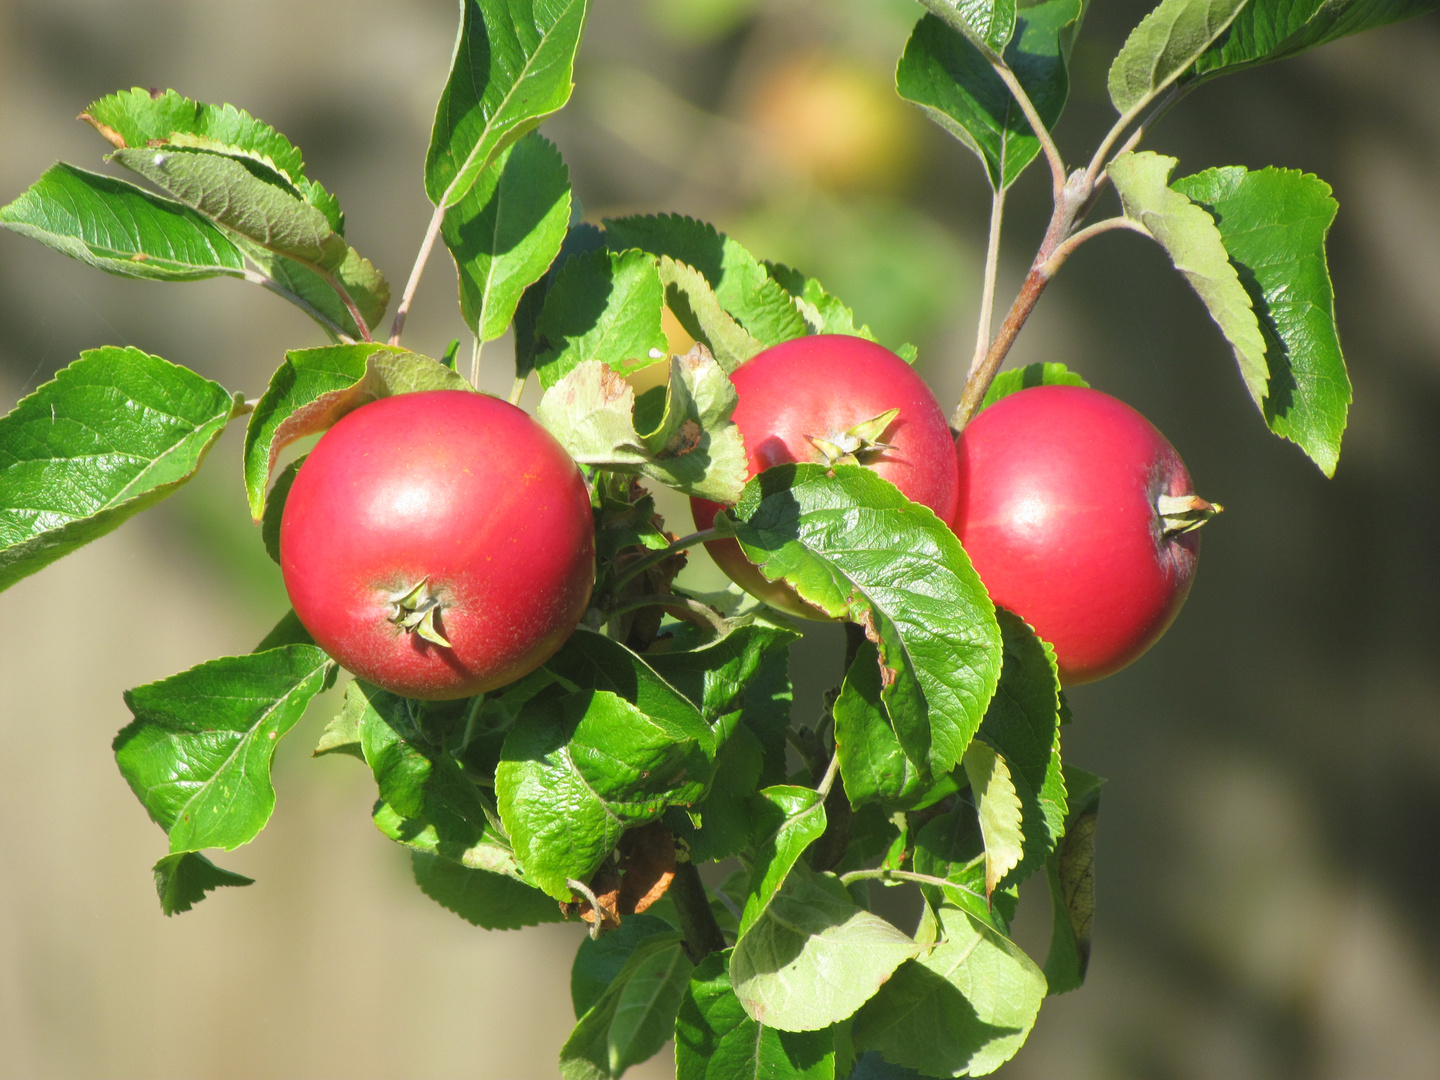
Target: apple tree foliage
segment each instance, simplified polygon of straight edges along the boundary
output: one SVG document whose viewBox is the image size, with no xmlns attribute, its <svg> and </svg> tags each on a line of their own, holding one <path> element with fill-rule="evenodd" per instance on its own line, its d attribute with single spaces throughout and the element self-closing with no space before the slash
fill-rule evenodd
<svg viewBox="0 0 1440 1080">
<path fill-rule="evenodd" d="M 871 332 L 813 277 L 761 259 L 706 223 L 668 214 L 579 223 L 564 159 L 538 127 L 567 102 L 590 0 L 462 0 L 460 29 L 423 169 L 435 217 L 386 344 L 376 335 L 392 299 L 387 278 L 346 240 L 344 214 L 286 137 L 240 109 L 137 88 L 101 98 L 82 113 L 130 179 L 58 163 L 0 211 L 0 225 L 110 273 L 167 282 L 229 276 L 262 286 L 310 315 L 326 342 L 289 351 L 255 400 L 155 355 L 116 346 L 88 351 L 0 419 L 0 589 L 15 583 L 164 498 L 193 476 L 226 425 L 245 419 L 244 495 L 270 554 L 295 463 L 276 474 L 282 449 L 379 396 L 470 385 L 449 356 L 435 361 L 398 345 L 410 294 L 435 238 L 450 251 L 475 348 L 513 331 L 516 397 L 533 375 L 545 390 L 537 415 L 583 466 L 592 489 L 600 566 L 587 620 L 545 666 L 518 682 L 465 702 L 416 702 L 352 680 L 314 753 L 355 757 L 374 773 L 376 828 L 409 850 L 420 890 L 471 923 L 493 930 L 583 916 L 591 925 L 571 974 L 577 1026 L 559 1054 L 564 1078 L 616 1078 L 673 1039 L 680 1079 L 980 1076 L 1018 1051 L 1045 997 L 1082 984 L 1090 950 L 1099 778 L 1060 760 L 1069 713 L 1049 645 L 989 599 L 953 532 L 860 466 L 774 468 L 747 482 L 729 371 L 765 347 L 806 334 Z M 897 65 L 897 90 L 980 158 L 1001 212 L 1005 190 L 1038 158 L 1051 168 L 1056 212 L 1024 286 L 996 334 L 986 324 L 955 426 L 999 396 L 1036 383 L 1081 381 L 1058 364 L 995 374 L 1040 292 L 1076 245 L 1115 227 L 1140 232 L 1162 246 L 1216 322 L 1265 423 L 1333 474 L 1351 394 L 1336 331 L 1324 240 L 1337 208 L 1326 182 L 1295 170 L 1231 166 L 1185 175 L 1175 158 L 1137 146 L 1167 109 L 1208 80 L 1437 7 L 1437 0 L 1163 0 L 1130 34 L 1108 71 L 1117 121 L 1088 164 L 1066 171 L 1049 132 L 1063 111 L 1088 0 L 920 0 L 925 9 Z M 216 659 L 123 695 L 134 719 L 113 740 L 119 771 L 169 841 L 153 872 L 165 913 L 183 912 L 218 887 L 252 884 L 207 857 L 252 841 L 275 809 L 270 770 L 277 743 L 342 673 L 289 613 L 253 652 Z M 758 566 L 852 629 L 845 676 L 820 718 L 791 715 L 790 624 L 761 606 L 707 603 L 672 584 L 682 541 L 657 519 L 647 484 L 734 505 L 719 524 Z M 1047 957 L 1030 958 L 1008 936 L 1021 882 L 1038 873 L 1050 882 L 1054 932 Z M 920 926 L 909 934 L 870 910 L 869 880 L 922 891 Z M 699 344 L 688 356 L 669 356 L 661 318 L 667 306 Z M 740 868 L 717 887 L 703 885 L 695 866 L 732 858 Z M 1082 224 L 1108 185 L 1119 198 L 1116 217 Z M 621 377 L 655 365 L 664 370 L 644 394 Z"/>
</svg>

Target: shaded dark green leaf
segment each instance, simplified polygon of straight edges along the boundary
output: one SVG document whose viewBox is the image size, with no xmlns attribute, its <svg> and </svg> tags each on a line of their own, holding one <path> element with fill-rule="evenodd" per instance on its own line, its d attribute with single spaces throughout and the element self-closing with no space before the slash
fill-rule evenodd
<svg viewBox="0 0 1440 1080">
<path fill-rule="evenodd" d="M 675 1030 L 677 1080 L 738 1080 L 742 1078 L 764 1078 L 768 1080 L 832 1080 L 835 1076 L 834 1036 L 830 1031 L 788 1032 L 771 1028 L 748 1017 L 731 988 L 728 969 L 730 950 L 709 955 L 693 973 L 678 1012 Z"/>
<path fill-rule="evenodd" d="M 625 917 L 620 926 L 598 938 L 587 938 L 581 942 L 571 967 L 570 990 L 574 1014 L 578 1020 L 600 1000 L 622 970 L 638 945 L 646 939 L 662 933 L 673 933 L 675 928 L 663 919 L 647 914 L 638 914 Z"/>
<path fill-rule="evenodd" d="M 918 22 L 898 66 L 895 79 L 901 96 L 919 105 L 932 120 L 976 153 L 985 165 L 993 188 L 1008 188 L 1041 151 L 1040 141 L 1011 93 L 988 60 L 965 36 L 932 14 Z M 1047 127 L 1053 127 L 1063 110 L 1069 91 L 1068 60 L 1089 0 L 1050 0 L 1019 10 L 1015 36 L 1004 52 L 1005 59 Z"/>
<path fill-rule="evenodd" d="M 448 859 L 413 849 L 411 853 L 413 875 L 417 885 L 430 898 L 472 924 L 487 929 L 514 929 L 564 920 L 559 905 L 550 897 L 512 876 L 468 867 Z"/>
<path fill-rule="evenodd" d="M 252 885 L 255 880 L 220 868 L 199 852 L 188 851 L 169 855 L 155 863 L 153 871 L 157 891 L 164 915 L 169 916 L 189 910 L 215 888 Z"/>
<path fill-rule="evenodd" d="M 1095 829 L 1098 819 L 1101 779 L 1082 770 L 1065 767 L 1065 782 L 1070 794 L 1070 809 L 1064 836 L 1046 864 L 1052 900 L 1053 924 L 1050 948 L 1044 967 L 1050 994 L 1060 994 L 1079 987 L 1084 982 L 1091 950 L 1091 930 L 1095 903 L 1094 888 Z"/>
<path fill-rule="evenodd" d="M 671 1036 L 679 1006 L 694 967 L 683 949 L 683 939 L 679 933 L 658 933 L 641 940 L 603 995 L 580 1019 L 560 1053 L 560 1074 L 563 1080 L 616 1080 L 631 1066 L 652 1057 Z"/>
</svg>

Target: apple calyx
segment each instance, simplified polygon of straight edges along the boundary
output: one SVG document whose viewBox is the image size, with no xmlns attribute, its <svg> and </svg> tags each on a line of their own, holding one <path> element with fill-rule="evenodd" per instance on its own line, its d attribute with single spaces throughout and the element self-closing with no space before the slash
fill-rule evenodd
<svg viewBox="0 0 1440 1080">
<path fill-rule="evenodd" d="M 826 465 L 833 466 L 839 464 L 866 464 L 866 459 L 893 448 L 890 444 L 881 441 L 886 431 L 899 415 L 900 409 L 889 410 L 853 426 L 838 434 L 833 433 L 827 438 L 809 435 L 804 436 L 824 456 Z"/>
<path fill-rule="evenodd" d="M 1162 523 L 1162 535 L 1167 538 L 1180 535 L 1198 529 L 1225 508 L 1220 504 L 1212 503 L 1194 494 L 1177 496 L 1162 494 L 1156 499 L 1156 509 Z"/>
<path fill-rule="evenodd" d="M 440 633 L 435 624 L 435 617 L 442 609 L 441 600 L 428 588 L 429 576 L 427 575 L 409 591 L 391 601 L 393 611 L 388 620 L 408 633 L 418 633 L 421 638 L 436 645 L 449 648 L 451 643 Z"/>
</svg>

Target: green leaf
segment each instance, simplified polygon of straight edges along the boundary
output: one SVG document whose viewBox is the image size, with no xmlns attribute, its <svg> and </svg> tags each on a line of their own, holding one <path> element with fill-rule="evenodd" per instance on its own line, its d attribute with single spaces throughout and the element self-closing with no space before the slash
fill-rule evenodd
<svg viewBox="0 0 1440 1080">
<path fill-rule="evenodd" d="M 1295 55 L 1303 50 L 1358 32 L 1427 13 L 1436 9 L 1437 0 L 1251 0 L 1233 21 L 1228 34 L 1214 42 L 1198 59 L 1188 78 L 1200 80 Z"/>
<path fill-rule="evenodd" d="M 113 749 L 121 772 L 154 821 L 168 832 L 172 854 L 217 846 L 229 851 L 253 839 L 270 819 L 276 798 L 269 774 L 278 740 L 300 719 L 313 696 L 333 683 L 337 667 L 318 647 L 292 645 L 259 653 L 216 659 L 166 679 L 127 691 L 123 696 L 135 719 L 114 738 Z"/>
<path fill-rule="evenodd" d="M 620 643 L 598 633 L 582 628 L 575 631 L 556 654 L 546 663 L 544 670 L 571 687 L 588 690 L 606 690 L 614 693 L 686 738 L 693 738 L 707 755 L 713 755 L 715 748 L 714 736 L 694 705 L 681 693 L 667 682 L 640 656 Z"/>
<path fill-rule="evenodd" d="M 660 933 L 648 937 L 636 945 L 628 960 L 600 999 L 583 1015 L 559 1054 L 561 1080 L 616 1080 L 631 1066 L 652 1057 L 671 1036 L 680 1004 L 694 966 L 683 949 L 683 937 L 678 933 Z"/>
<path fill-rule="evenodd" d="M 834 1036 L 830 1031 L 786 1032 L 764 1025 L 746 1015 L 731 987 L 728 969 L 731 954 L 730 950 L 709 955 L 693 973 L 679 1009 L 675 1027 L 677 1080 L 734 1080 L 744 1077 L 772 1080 L 835 1080 Z"/>
<path fill-rule="evenodd" d="M 629 828 L 659 818 L 669 804 L 687 805 L 699 800 L 711 780 L 713 750 L 703 744 L 709 730 L 694 716 L 702 731 L 643 711 L 613 692 L 602 690 L 566 691 L 557 685 L 528 701 L 515 728 L 507 735 L 495 779 L 499 813 L 526 875 L 557 900 L 570 901 L 572 894 L 568 879 L 587 880 Z"/>
<path fill-rule="evenodd" d="M 985 888 L 986 858 L 975 807 L 969 801 L 960 801 L 949 811 L 927 822 L 915 836 L 912 862 L 915 871 L 953 883 L 953 887 L 939 888 L 926 885 L 921 888 L 933 905 L 947 902 L 963 908 L 973 915 L 1004 933 L 1015 913 L 1019 892 L 1013 887 L 998 887 L 987 899 Z"/>
<path fill-rule="evenodd" d="M 1000 372 L 992 382 L 983 400 L 982 407 L 987 407 L 1002 398 L 1021 390 L 1043 385 L 1067 385 L 1085 387 L 1090 386 L 1082 377 L 1067 368 L 1062 362 L 1042 362 Z"/>
<path fill-rule="evenodd" d="M 812 333 L 837 334 L 862 337 L 872 341 L 877 340 L 867 325 L 856 326 L 852 310 L 825 289 L 819 281 L 783 264 L 768 261 L 764 263 L 767 273 L 794 299 Z"/>
<path fill-rule="evenodd" d="M 756 791 L 764 761 L 764 751 L 757 736 L 741 723 L 739 712 L 728 715 L 731 730 L 717 752 L 714 779 L 707 795 L 694 809 L 702 823 L 697 827 L 688 813 L 672 812 L 667 818 L 673 833 L 688 844 L 692 863 L 699 864 L 718 861 L 738 855 L 749 845 L 754 829 L 751 797 Z"/>
<path fill-rule="evenodd" d="M 581 223 L 571 226 L 549 271 L 523 293 L 514 318 L 515 360 L 517 379 L 525 379 L 534 369 L 537 357 L 550 346 L 539 334 L 538 323 L 550 290 L 558 273 L 573 257 L 605 248 L 603 233 L 593 225 Z"/>
<path fill-rule="evenodd" d="M 512 876 L 468 867 L 454 861 L 418 850 L 411 850 L 413 876 L 418 886 L 427 896 L 473 925 L 490 930 L 505 930 L 563 921 L 563 915 L 554 900 Z"/>
<path fill-rule="evenodd" d="M 234 243 L 220 230 L 194 211 L 125 182 L 60 163 L 51 167 L 24 194 L 0 210 L 0 225 L 99 269 L 122 276 L 175 281 L 199 280 L 220 275 L 239 277 L 244 275 L 244 257 Z"/>
<path fill-rule="evenodd" d="M 937 909 L 942 939 L 926 956 L 904 964 L 856 1016 L 851 1034 L 857 1049 L 879 1050 L 886 1060 L 932 1076 L 984 1075 L 1011 1058 L 1026 1039 L 1046 993 L 1045 976 L 1015 944 L 972 914 L 947 904 Z"/>
<path fill-rule="evenodd" d="M 868 640 L 859 647 L 833 707 L 836 749 L 846 794 L 855 808 L 871 802 L 906 810 L 921 809 L 958 790 L 953 777 L 946 773 L 933 778 L 908 759 L 888 719 L 882 699 L 883 690 L 877 650 Z"/>
<path fill-rule="evenodd" d="M 919 21 L 897 66 L 896 83 L 900 95 L 920 106 L 929 118 L 975 152 L 985 166 L 993 189 L 1008 188 L 1040 153 L 1042 144 L 1014 98 L 989 61 L 965 36 L 932 14 Z M 1069 90 L 1068 60 L 1089 0 L 1050 0 L 1020 9 L 1015 36 L 1003 54 L 1047 127 L 1052 129 L 1063 111 Z"/>
<path fill-rule="evenodd" d="M 1248 0 L 1163 0 L 1132 31 L 1111 65 L 1108 77 L 1109 94 L 1116 110 L 1123 116 L 1134 116 L 1189 68 L 1223 34 Z"/>
<path fill-rule="evenodd" d="M 160 143 L 239 151 L 282 175 L 302 193 L 308 203 L 323 210 L 335 231 L 343 233 L 343 217 L 333 196 L 306 176 L 301 152 L 283 135 L 244 111 L 227 104 L 213 105 L 193 101 L 169 89 L 160 95 L 140 87 L 107 96 L 91 104 L 80 116 L 118 148 L 154 148 L 152 144 Z"/>
<path fill-rule="evenodd" d="M 834 875 L 817 875 L 798 865 L 755 925 L 738 939 L 728 968 L 734 991 L 748 1017 L 783 1031 L 817 1031 L 850 1016 L 890 978 L 898 966 L 918 952 L 916 943 L 888 922 L 856 906 Z"/>
<path fill-rule="evenodd" d="M 612 251 L 638 247 L 654 256 L 667 256 L 698 271 L 714 291 L 723 309 L 733 317 L 752 337 L 766 347 L 807 334 L 808 328 L 802 315 L 785 290 L 770 277 L 764 266 L 738 243 L 707 224 L 677 215 L 659 215 L 605 220 L 606 240 Z"/>
<path fill-rule="evenodd" d="M 1004 659 L 999 683 L 977 737 L 999 756 L 1000 768 L 976 754 L 972 776 L 989 777 L 992 784 L 1002 767 L 1009 784 L 991 795 L 984 782 L 975 784 L 988 857 L 991 837 L 998 836 L 1005 852 L 1002 863 L 1015 854 L 1009 847 L 1009 792 L 1013 792 L 1020 804 L 1021 858 L 992 880 L 987 877 L 988 892 L 1000 881 L 1014 886 L 1041 866 L 1062 833 L 1066 813 L 1065 794 L 1059 755 L 1059 679 L 1053 649 L 1016 615 L 1001 608 L 996 611 L 1004 642 Z"/>
<path fill-rule="evenodd" d="M 737 931 L 738 939 L 756 924 L 780 891 L 791 871 L 807 848 L 824 833 L 827 823 L 823 796 L 812 788 L 778 784 L 758 792 L 751 801 L 753 832 L 757 836 L 746 895 Z"/>
<path fill-rule="evenodd" d="M 665 292 L 666 304 L 691 336 L 706 346 L 726 373 L 731 373 L 742 363 L 763 350 L 764 346 L 725 311 L 714 291 L 699 271 L 667 256 L 660 256 L 658 270 Z"/>
<path fill-rule="evenodd" d="M 287 645 L 315 645 L 313 638 L 300 622 L 293 609 L 290 609 L 252 651 L 257 653 Z"/>
<path fill-rule="evenodd" d="M 600 1000 L 622 970 L 638 945 L 645 940 L 658 934 L 671 933 L 676 929 L 665 921 L 650 914 L 636 914 L 625 917 L 620 926 L 598 938 L 586 937 L 581 943 L 572 962 L 570 987 L 574 1014 L 577 1021 Z"/>
<path fill-rule="evenodd" d="M 1003 50 L 1014 32 L 1017 14 L 1016 0 L 940 0 L 940 5 L 953 10 L 945 12 L 945 18 L 954 23 L 962 21 L 967 31 L 996 52 Z"/>
<path fill-rule="evenodd" d="M 357 680 L 352 679 L 346 686 L 341 711 L 329 721 L 312 754 L 312 758 L 337 753 L 343 753 L 364 761 L 364 752 L 361 744 L 360 723 L 370 706 L 365 686 Z"/>
<path fill-rule="evenodd" d="M 338 292 L 328 299 L 306 277 L 315 278 L 333 291 L 345 287 L 369 329 L 382 319 L 390 297 L 383 277 L 347 244 L 330 216 L 304 199 L 304 193 L 284 174 L 261 160 L 223 148 L 192 148 L 171 142 L 157 148 L 127 148 L 115 150 L 112 159 L 151 181 L 175 199 L 226 230 L 244 252 L 286 293 L 298 297 L 349 334 L 363 337 Z"/>
<path fill-rule="evenodd" d="M 1024 853 L 1023 806 L 1007 762 L 989 746 L 977 739 L 964 754 L 963 763 L 975 800 L 985 851 L 985 891 L 988 898 L 996 887 L 1020 862 Z"/>
<path fill-rule="evenodd" d="M 130 517 L 165 498 L 196 473 L 220 432 L 241 411 L 242 399 L 189 370 L 138 350 L 111 346 L 88 351 L 0 418 L 0 591 L 119 526 Z"/>
<path fill-rule="evenodd" d="M 622 375 L 648 366 L 665 356 L 668 343 L 660 323 L 664 294 L 654 258 L 641 250 L 618 252 L 594 251 L 569 258 L 555 276 L 537 324 L 537 335 L 549 344 L 534 360 L 543 387 L 549 389 L 585 361 L 598 361 Z"/>
<path fill-rule="evenodd" d="M 554 144 L 532 132 L 502 152 L 491 167 L 481 173 L 468 194 L 445 213 L 442 234 L 458 268 L 462 314 L 481 342 L 501 337 L 511 322 L 524 290 L 544 276 L 561 249 L 571 213 L 571 192 L 567 168 Z"/>
<path fill-rule="evenodd" d="M 278 564 L 280 560 L 279 537 L 284 508 L 289 492 L 300 467 L 308 455 L 303 455 L 290 463 L 277 478 L 265 500 L 262 522 L 262 540 L 267 554 Z"/>
<path fill-rule="evenodd" d="M 741 625 L 695 648 L 647 654 L 646 659 L 654 670 L 701 709 L 702 716 L 711 724 L 740 700 L 747 687 L 772 655 L 785 653 L 802 635 L 786 627 L 757 621 Z"/>
<path fill-rule="evenodd" d="M 323 432 L 348 413 L 373 400 L 402 393 L 436 389 L 473 390 L 462 376 L 434 360 L 398 347 L 374 343 L 329 346 L 287 352 L 285 362 L 275 371 L 268 387 L 255 406 L 247 428 L 244 451 L 245 481 L 253 518 L 259 522 L 264 516 L 266 487 L 283 447 L 301 438 Z"/>
<path fill-rule="evenodd" d="M 1121 154 L 1107 168 L 1123 204 L 1126 216 L 1143 224 L 1168 253 L 1175 266 L 1187 278 L 1230 343 L 1251 396 L 1263 411 L 1269 378 L 1265 343 L 1250 297 L 1232 265 L 1214 218 L 1182 193 L 1167 186 L 1167 179 L 1177 160 L 1172 157 L 1147 152 Z"/>
<path fill-rule="evenodd" d="M 1179 180 L 1172 186 L 1212 215 L 1240 281 L 1251 298 L 1266 345 L 1268 377 L 1262 408 L 1270 429 L 1300 446 L 1328 477 L 1334 475 L 1352 393 L 1338 338 L 1324 241 L 1337 209 L 1329 185 L 1310 174 L 1275 168 L 1253 171 L 1234 166 L 1210 170 Z"/>
<path fill-rule="evenodd" d="M 725 503 L 736 500 L 745 482 L 747 467 L 743 442 L 732 416 L 738 400 L 733 384 L 703 346 L 697 346 L 684 357 L 670 357 L 668 386 L 650 391 L 662 408 L 647 408 L 648 400 L 637 402 L 632 386 L 599 360 L 585 360 L 549 388 L 537 411 L 537 418 L 580 464 L 649 477 L 686 494 Z"/>
<path fill-rule="evenodd" d="M 1000 637 L 992 603 L 951 530 L 926 507 L 910 502 L 892 485 L 862 466 L 825 467 L 805 464 L 770 468 L 748 483 L 731 516 L 717 516 L 717 522 L 729 520 L 746 554 L 768 580 L 783 578 L 804 600 L 832 616 L 859 622 L 879 644 L 884 705 L 909 760 L 938 774 L 952 770 L 976 731 L 999 677 Z"/>
<path fill-rule="evenodd" d="M 760 739 L 764 755 L 759 784 L 764 787 L 782 783 L 787 776 L 788 731 L 790 727 L 793 702 L 793 687 L 789 673 L 789 650 L 777 650 L 769 654 L 745 689 L 742 701 L 742 714 L 745 725 Z"/>
<path fill-rule="evenodd" d="M 1070 794 L 1070 810 L 1064 836 L 1046 864 L 1052 899 L 1053 927 L 1050 947 L 1044 968 L 1050 994 L 1060 994 L 1079 987 L 1085 979 L 1091 947 L 1091 931 L 1094 909 L 1094 875 L 1095 831 L 1098 815 L 1101 779 L 1082 770 L 1065 767 L 1065 782 Z"/>
<path fill-rule="evenodd" d="M 451 207 L 465 197 L 479 177 L 499 154 L 568 102 L 572 87 L 573 67 L 589 7 L 588 0 L 461 0 L 461 22 L 447 84 L 438 103 L 425 168 L 425 192 L 436 207 Z"/>
<path fill-rule="evenodd" d="M 157 891 L 164 915 L 169 916 L 189 910 L 215 888 L 227 886 L 246 886 L 254 883 L 254 879 L 219 868 L 203 855 L 193 851 L 168 855 L 155 864 L 153 871 Z"/>
<path fill-rule="evenodd" d="M 117 149 L 110 158 L 153 183 L 181 203 L 224 228 L 275 253 L 327 271 L 338 268 L 348 247 L 324 213 L 306 202 L 298 189 L 281 173 L 248 156 L 235 156 L 210 150 L 167 145 L 159 148 L 144 147 Z"/>
<path fill-rule="evenodd" d="M 357 680 L 347 686 L 346 707 L 342 714 L 359 712 L 356 728 L 362 753 L 376 780 L 379 796 L 371 815 L 378 829 L 390 839 L 419 851 L 434 854 L 472 869 L 521 879 L 518 863 L 494 818 L 495 810 L 456 760 L 437 741 L 428 714 L 430 707 L 443 709 L 448 704 L 411 701 Z M 480 705 L 478 698 L 466 708 Z"/>
</svg>

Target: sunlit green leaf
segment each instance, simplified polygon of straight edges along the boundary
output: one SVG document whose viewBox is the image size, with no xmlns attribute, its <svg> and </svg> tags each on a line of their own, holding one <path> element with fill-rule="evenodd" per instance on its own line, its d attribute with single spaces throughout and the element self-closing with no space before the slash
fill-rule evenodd
<svg viewBox="0 0 1440 1080">
<path fill-rule="evenodd" d="M 888 922 L 856 906 L 834 875 L 814 875 L 803 866 L 797 866 L 755 925 L 736 942 L 728 970 L 735 993 L 748 1017 L 783 1031 L 817 1031 L 846 1018 L 873 995 L 905 960 L 917 954 L 920 946 Z"/>
<path fill-rule="evenodd" d="M 987 897 L 994 891 L 998 883 L 1019 864 L 1024 852 L 1023 805 L 1007 762 L 989 746 L 977 739 L 964 754 L 963 762 L 975 802 L 985 849 L 985 889 Z"/>
<path fill-rule="evenodd" d="M 0 210 L 0 225 L 90 265 L 117 275 L 158 280 L 196 280 L 221 275 L 243 277 L 244 255 L 225 234 L 192 209 L 156 196 L 119 179 L 87 172 L 62 163 L 54 165 L 21 196 Z"/>
<path fill-rule="evenodd" d="M 643 368 L 666 356 L 668 343 L 661 326 L 664 292 L 653 257 L 637 249 L 618 253 L 597 251 L 571 257 L 556 273 L 535 330 L 547 347 L 534 360 L 542 384 L 547 390 L 585 361 L 597 361 L 622 374 Z"/>
<path fill-rule="evenodd" d="M 1268 380 L 1262 408 L 1271 430 L 1297 443 L 1327 475 L 1334 475 L 1352 391 L 1338 340 L 1325 240 L 1337 209 L 1329 185 L 1310 174 L 1275 168 L 1252 171 L 1234 165 L 1178 179 L 1173 188 L 1205 208 L 1214 218 L 1231 261 L 1253 303 L 1265 341 Z"/>
<path fill-rule="evenodd" d="M 715 292 L 699 271 L 668 256 L 661 256 L 658 265 L 661 281 L 665 288 L 666 304 L 691 336 L 707 347 L 723 369 L 729 373 L 765 347 L 724 310 Z"/>
<path fill-rule="evenodd" d="M 1046 991 L 1045 977 L 1019 947 L 975 916 L 947 904 L 938 909 L 942 939 L 927 955 L 904 964 L 856 1016 L 851 1034 L 857 1049 L 879 1050 L 887 1060 L 932 1076 L 984 1075 L 1011 1058 L 1023 1043 L 1033 1025 Z"/>
<path fill-rule="evenodd" d="M 503 151 L 567 102 L 572 89 L 573 67 L 589 7 L 589 0 L 460 0 L 461 20 L 448 80 L 437 107 L 425 169 L 425 191 L 435 206 L 450 207 L 464 198 L 485 168 Z"/>
<path fill-rule="evenodd" d="M 462 314 L 482 342 L 497 339 L 508 329 L 524 290 L 544 275 L 559 252 L 566 234 L 571 210 L 571 194 L 567 168 L 553 144 L 534 132 L 502 151 L 491 167 L 481 173 L 468 194 L 446 212 L 442 233 L 458 268 Z"/>
<path fill-rule="evenodd" d="M 278 740 L 300 719 L 313 696 L 332 683 L 337 670 L 333 661 L 315 646 L 293 645 L 263 652 L 212 660 L 180 674 L 125 692 L 125 700 L 135 719 L 116 736 L 113 749 L 122 774 L 155 822 L 169 834 L 171 853 L 218 847 L 231 850 L 253 839 L 270 819 L 276 797 L 269 775 Z"/>
<path fill-rule="evenodd" d="M 1198 59 L 1190 77 L 1205 78 L 1288 57 L 1304 50 L 1358 32 L 1427 13 L 1437 8 L 1437 0 L 1251 0 L 1234 20 L 1228 34 L 1214 42 Z"/>
<path fill-rule="evenodd" d="M 1135 27 L 1111 65 L 1108 77 L 1109 93 L 1115 108 L 1123 116 L 1133 116 L 1178 78 L 1222 35 L 1248 0 L 1161 0 L 1160 4 Z"/>
<path fill-rule="evenodd" d="M 659 215 L 605 220 L 606 238 L 611 250 L 638 248 L 656 256 L 667 256 L 698 271 L 714 291 L 723 308 L 754 338 L 766 347 L 808 333 L 807 323 L 785 290 L 768 275 L 764 266 L 737 242 L 707 224 L 677 215 Z"/>
<path fill-rule="evenodd" d="M 1173 263 L 1191 284 L 1230 343 L 1251 396 L 1263 410 L 1269 382 L 1265 342 L 1250 298 L 1227 254 L 1225 243 L 1211 214 L 1166 184 L 1177 159 L 1149 152 L 1121 154 L 1107 166 L 1128 217 L 1143 224 L 1168 253 Z"/>
<path fill-rule="evenodd" d="M 984 398 L 982 407 L 987 407 L 1002 398 L 1021 390 L 1043 385 L 1068 385 L 1084 387 L 1090 386 L 1082 377 L 1067 368 L 1062 362 L 1042 362 L 1000 372 L 992 382 Z"/>
<path fill-rule="evenodd" d="M 717 522 L 729 521 L 748 558 L 771 580 L 783 578 L 804 600 L 828 614 L 861 623 L 878 643 L 882 673 L 882 700 L 908 759 L 936 774 L 952 770 L 977 729 L 1000 672 L 1000 636 L 990 600 L 952 531 L 927 508 L 909 501 L 890 484 L 862 466 L 795 465 L 770 468 L 748 483 L 732 517 L 718 516 Z"/>
<path fill-rule="evenodd" d="M 0 418 L 0 591 L 118 526 L 125 520 L 171 494 L 197 471 L 215 440 L 241 408 L 240 397 L 182 367 L 132 348 L 109 347 L 88 351 Z"/>
<path fill-rule="evenodd" d="M 736 936 L 741 938 L 761 917 L 806 849 L 823 834 L 827 823 L 823 796 L 812 788 L 788 785 L 778 785 L 761 790 L 751 801 L 753 828 L 756 837 L 746 898 Z"/>
</svg>

